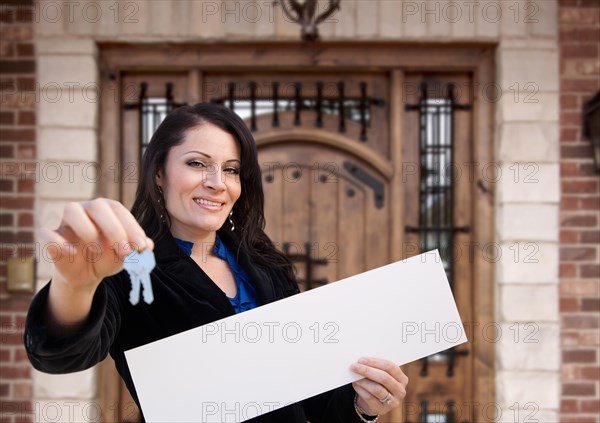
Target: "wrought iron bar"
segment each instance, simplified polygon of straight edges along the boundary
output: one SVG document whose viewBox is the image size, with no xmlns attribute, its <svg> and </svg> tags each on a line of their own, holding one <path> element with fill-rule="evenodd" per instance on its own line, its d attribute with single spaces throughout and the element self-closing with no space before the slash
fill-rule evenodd
<svg viewBox="0 0 600 423">
<path fill-rule="evenodd" d="M 291 254 L 290 251 L 291 243 L 286 242 L 282 244 L 284 252 L 292 262 L 305 264 L 305 278 L 299 278 L 298 282 L 303 284 L 306 291 L 307 291 L 317 286 L 328 284 L 327 278 L 314 279 L 313 277 L 314 265 L 327 265 L 329 261 L 325 258 L 321 259 L 319 258 L 315 258 L 311 255 L 312 249 L 312 243 L 308 242 L 304 243 L 304 254 Z"/>
<path fill-rule="evenodd" d="M 323 82 L 317 82 L 317 97 L 316 104 L 317 116 L 316 127 L 321 128 L 323 127 L 323 112 L 322 108 L 323 104 Z"/>
<path fill-rule="evenodd" d="M 301 123 L 300 117 L 300 113 L 302 105 L 301 89 L 302 87 L 301 83 L 297 82 L 296 84 L 295 82 L 295 114 L 294 125 L 298 127 Z"/>
<path fill-rule="evenodd" d="M 251 131 L 255 132 L 257 128 L 256 123 L 256 90 L 257 86 L 256 82 L 252 81 L 249 82 L 250 95 L 251 105 L 250 104 L 251 110 Z"/>
<path fill-rule="evenodd" d="M 339 132 L 343 133 L 346 132 L 345 115 L 345 84 L 341 80 L 338 84 L 338 89 L 339 95 L 338 99 L 339 109 Z"/>
<path fill-rule="evenodd" d="M 228 85 L 228 93 L 229 107 L 232 111 L 235 110 L 234 102 L 235 88 L 235 84 L 234 82 L 230 82 Z"/>
<path fill-rule="evenodd" d="M 367 98 L 367 82 L 361 82 L 360 85 L 361 92 L 360 111 L 360 116 L 361 130 L 360 139 L 363 143 L 367 141 L 367 122 L 366 118 Z"/>
<path fill-rule="evenodd" d="M 279 117 L 279 86 L 280 86 L 279 82 L 274 82 L 272 83 L 273 95 L 273 117 L 272 126 L 274 127 L 278 127 L 280 126 Z"/>
</svg>

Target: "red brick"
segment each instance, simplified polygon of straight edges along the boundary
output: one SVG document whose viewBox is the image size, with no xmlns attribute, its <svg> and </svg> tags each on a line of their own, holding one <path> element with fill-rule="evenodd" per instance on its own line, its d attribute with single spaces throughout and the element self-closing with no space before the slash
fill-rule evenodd
<svg viewBox="0 0 600 423">
<path fill-rule="evenodd" d="M 12 214 L 6 214 L 2 213 L 1 215 L 0 213 L 0 226 L 12 226 L 14 223 L 14 219 Z"/>
<path fill-rule="evenodd" d="M 597 13 L 594 9 L 590 10 L 585 8 L 563 8 L 559 10 L 559 23 L 564 24 L 571 24 L 579 26 L 588 25 L 592 25 L 597 24 L 600 20 Z"/>
<path fill-rule="evenodd" d="M 0 132 L 0 140 L 5 141 L 24 141 L 35 142 L 35 129 L 2 129 Z"/>
<path fill-rule="evenodd" d="M 596 350 L 568 350 L 562 352 L 562 363 L 596 363 Z"/>
<path fill-rule="evenodd" d="M 584 311 L 595 311 L 600 312 L 600 298 L 585 298 L 581 300 L 581 310 Z M 600 316 L 597 317 L 600 319 Z"/>
<path fill-rule="evenodd" d="M 33 257 L 35 254 L 35 248 L 33 245 L 29 246 L 25 245 L 19 245 L 18 248 L 18 256 L 21 257 Z M 19 321 L 20 317 L 18 315 L 17 317 L 17 321 Z"/>
<path fill-rule="evenodd" d="M 574 216 L 570 216 L 564 217 L 561 221 L 561 227 L 596 227 L 598 220 L 596 215 L 576 215 Z"/>
<path fill-rule="evenodd" d="M 14 185 L 15 185 L 13 180 L 6 179 L 4 180 L 0 180 L 0 192 L 6 193 L 7 192 L 13 192 L 14 190 Z"/>
<path fill-rule="evenodd" d="M 600 245 L 600 231 L 593 231 L 587 230 L 589 231 L 585 231 L 581 232 L 581 237 L 580 235 L 581 243 L 588 243 L 593 244 Z"/>
<path fill-rule="evenodd" d="M 560 163 L 560 174 L 561 178 L 567 176 L 579 176 L 579 164 L 575 162 L 564 162 Z"/>
<path fill-rule="evenodd" d="M 11 145 L 0 145 L 0 158 L 13 158 L 14 156 L 14 147 Z"/>
<path fill-rule="evenodd" d="M 13 394 L 12 396 L 17 399 L 24 399 L 31 398 L 33 392 L 31 383 L 15 383 L 13 386 Z"/>
<path fill-rule="evenodd" d="M 23 334 L 19 333 L 3 333 L 0 337 L 2 341 L 2 344 L 8 346 L 15 346 L 22 345 L 23 343 Z"/>
<path fill-rule="evenodd" d="M 5 363 L 9 361 L 10 361 L 11 350 L 3 348 L 1 349 L 0 350 L 0 363 Z"/>
<path fill-rule="evenodd" d="M 28 159 L 35 159 L 36 155 L 36 149 L 35 144 L 31 143 L 32 144 L 21 143 L 21 145 L 18 145 L 17 150 L 17 158 Z M 29 170 L 34 169 L 34 167 L 28 167 Z"/>
<path fill-rule="evenodd" d="M 9 396 L 10 385 L 6 384 L 2 383 L 4 384 L 0 384 L 0 397 L 5 398 Z"/>
<path fill-rule="evenodd" d="M 600 295 L 600 283 L 596 280 L 582 280 L 578 280 L 568 281 L 562 280 L 559 286 L 560 294 L 565 297 L 574 296 L 583 296 L 592 297 Z M 3 253 L 9 256 L 10 252 Z M 583 267 L 584 265 L 579 266 Z"/>
<path fill-rule="evenodd" d="M 0 409 L 5 413 L 15 415 L 29 414 L 35 412 L 35 410 L 33 410 L 31 401 L 16 400 L 8 399 L 3 399 L 0 403 Z M 9 423 L 15 423 L 12 419 Z"/>
<path fill-rule="evenodd" d="M 24 348 L 20 348 L 15 351 L 15 362 L 28 362 L 28 360 L 29 360 L 26 352 Z"/>
<path fill-rule="evenodd" d="M 3 68 L 3 72 L 11 74 L 34 73 L 35 71 L 35 60 L 0 60 L 0 68 Z"/>
<path fill-rule="evenodd" d="M 561 110 L 570 109 L 577 109 L 578 107 L 578 97 L 575 95 L 570 94 L 568 95 L 561 95 L 560 100 L 560 104 Z"/>
<path fill-rule="evenodd" d="M 594 400 L 585 400 L 581 401 L 581 411 L 585 413 L 596 413 L 600 412 L 600 402 L 599 398 Z"/>
<path fill-rule="evenodd" d="M 574 263 L 560 263 L 559 273 L 560 277 L 565 278 L 572 278 L 577 276 L 577 269 Z"/>
<path fill-rule="evenodd" d="M 565 416 L 561 416 L 560 423 L 598 423 L 594 416 L 579 416 L 567 415 Z"/>
<path fill-rule="evenodd" d="M 9 39 L 14 41 L 18 41 L 33 40 L 33 27 L 30 25 L 14 25 L 8 26 L 0 27 L 0 39 Z"/>
<path fill-rule="evenodd" d="M 589 346 L 596 347 L 600 346 L 600 332 L 592 330 L 593 331 L 584 331 L 580 332 L 579 339 L 581 346 Z"/>
<path fill-rule="evenodd" d="M 593 260 L 597 258 L 597 253 L 595 248 L 589 247 L 560 247 L 560 261 L 586 261 Z"/>
<path fill-rule="evenodd" d="M 571 413 L 575 412 L 579 410 L 578 401 L 574 399 L 562 399 L 561 402 L 560 407 L 560 411 L 564 413 Z"/>
<path fill-rule="evenodd" d="M 19 213 L 18 218 L 18 226 L 22 228 L 25 227 L 33 227 L 34 223 L 34 218 L 32 213 Z"/>
<path fill-rule="evenodd" d="M 580 266 L 581 276 L 583 278 L 600 278 L 600 265 L 596 264 L 585 264 L 587 265 L 582 265 Z"/>
<path fill-rule="evenodd" d="M 581 198 L 580 203 L 581 209 L 586 210 L 599 210 L 600 208 L 600 197 L 588 197 L 584 198 Z"/>
<path fill-rule="evenodd" d="M 597 176 L 598 172 L 596 169 L 595 165 L 592 163 L 580 163 L 579 166 L 579 170 L 581 175 L 584 176 L 590 176 L 594 177 Z"/>
<path fill-rule="evenodd" d="M 575 298 L 561 298 L 559 308 L 561 312 L 575 312 L 580 310 L 579 305 L 579 300 Z"/>
<path fill-rule="evenodd" d="M 560 243 L 563 244 L 573 244 L 579 242 L 579 233 L 578 231 L 570 230 L 561 230 L 560 233 Z"/>
<path fill-rule="evenodd" d="M 584 93 L 593 92 L 598 90 L 599 84 L 597 80 L 591 79 L 562 79 L 560 83 L 561 88 L 561 92 L 565 93 L 572 92 L 579 92 Z"/>
<path fill-rule="evenodd" d="M 0 365 L 0 372 L 5 380 L 10 379 L 19 379 L 26 378 L 30 377 L 31 371 L 29 366 L 18 366 Z"/>
<path fill-rule="evenodd" d="M 35 187 L 35 181 L 31 179 L 19 179 L 18 182 L 17 187 L 17 191 L 20 193 L 34 193 Z"/>
<path fill-rule="evenodd" d="M 24 23 L 28 23 L 33 21 L 33 10 L 24 8 L 19 8 L 17 12 L 16 17 L 17 22 Z"/>
<path fill-rule="evenodd" d="M 20 313 L 16 313 L 14 314 L 15 320 L 15 324 L 19 327 L 23 328 L 23 330 L 24 330 L 26 322 L 26 313 L 18 314 Z"/>
<path fill-rule="evenodd" d="M 591 144 L 587 143 L 586 144 L 574 145 L 561 145 L 560 149 L 561 151 L 561 158 L 572 158 L 587 159 L 592 160 L 592 149 Z"/>
<path fill-rule="evenodd" d="M 32 43 L 20 43 L 16 45 L 17 49 L 17 55 L 21 57 L 30 57 L 34 56 L 34 47 Z"/>
<path fill-rule="evenodd" d="M 560 125 L 563 126 L 576 126 L 581 125 L 582 121 L 582 116 L 580 112 L 579 111 L 575 112 L 564 112 L 564 111 L 560 113 Z"/>
<path fill-rule="evenodd" d="M 577 331 L 565 331 L 563 330 L 560 335 L 561 339 L 561 346 L 566 347 L 572 347 L 579 346 L 579 335 Z M 563 368 L 565 367 L 564 365 Z"/>
<path fill-rule="evenodd" d="M 25 298 L 21 297 L 13 297 L 9 298 L 0 298 L 0 308 L 3 312 L 18 311 L 27 311 L 30 303 L 30 299 Z"/>
<path fill-rule="evenodd" d="M 572 42 L 583 43 L 587 42 L 592 43 L 597 42 L 600 38 L 600 28 L 592 28 L 570 27 L 568 28 L 562 27 L 559 34 L 559 41 L 563 43 L 566 42 Z"/>
<path fill-rule="evenodd" d="M 562 320 L 563 328 L 570 329 L 595 329 L 600 327 L 600 322 L 598 316 L 584 314 L 586 315 L 563 315 Z"/>
<path fill-rule="evenodd" d="M 5 209 L 33 209 L 34 201 L 34 197 L 23 197 L 3 196 L 2 201 L 2 207 Z"/>
<path fill-rule="evenodd" d="M 36 121 L 36 117 L 35 112 L 27 111 L 21 111 L 20 113 L 19 111 L 18 124 L 21 125 L 35 125 Z"/>
<path fill-rule="evenodd" d="M 591 380 L 600 380 L 600 367 L 596 366 L 591 366 L 589 367 L 581 367 L 580 370 L 582 378 L 582 379 Z"/>
<path fill-rule="evenodd" d="M 578 210 L 579 208 L 579 196 L 570 196 L 564 195 L 561 197 L 560 204 L 560 209 L 564 211 Z"/>
<path fill-rule="evenodd" d="M 14 112 L 8 111 L 0 111 L 0 125 L 13 125 L 15 121 L 15 116 Z"/>
<path fill-rule="evenodd" d="M 561 184 L 561 189 L 563 193 L 574 194 L 585 194 L 596 193 L 598 190 L 598 181 L 592 180 L 569 180 L 567 181 L 563 180 Z"/>
<path fill-rule="evenodd" d="M 596 44 L 592 43 L 586 43 L 588 44 L 580 43 L 575 44 L 562 44 L 560 49 L 561 57 L 567 58 L 578 57 L 584 58 L 595 57 L 598 55 L 598 48 Z"/>
<path fill-rule="evenodd" d="M 583 8 L 590 8 L 592 9 L 588 9 L 590 13 L 600 13 L 600 7 L 597 1 L 598 0 L 578 0 L 578 5 Z"/>
<path fill-rule="evenodd" d="M 5 23 L 10 23 L 14 22 L 14 11 L 12 10 L 6 10 L 0 9 L 0 22 Z"/>
<path fill-rule="evenodd" d="M 579 138 L 578 134 L 579 130 L 576 128 L 561 128 L 560 137 L 561 142 L 574 142 L 579 140 Z"/>
<path fill-rule="evenodd" d="M 16 232 L 15 237 L 15 241 L 18 243 L 33 243 L 34 239 L 33 232 L 29 231 L 23 231 L 25 230 Z"/>
<path fill-rule="evenodd" d="M 25 91 L 30 92 L 34 91 L 36 89 L 35 82 L 35 78 L 29 77 L 19 77 L 21 78 L 17 78 L 17 89 L 21 91 Z"/>
<path fill-rule="evenodd" d="M 565 383 L 562 387 L 562 394 L 566 396 L 595 396 L 595 385 L 590 383 Z"/>
</svg>

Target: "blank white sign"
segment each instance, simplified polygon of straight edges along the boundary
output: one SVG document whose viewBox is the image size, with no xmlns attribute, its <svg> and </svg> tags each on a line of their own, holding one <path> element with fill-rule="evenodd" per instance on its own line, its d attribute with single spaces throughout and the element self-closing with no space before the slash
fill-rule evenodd
<svg viewBox="0 0 600 423">
<path fill-rule="evenodd" d="M 360 378 L 350 370 L 350 365 L 363 356 L 386 358 L 400 365 L 434 354 L 468 341 L 437 250 L 379 268 L 273 303 L 127 351 L 126 356 L 146 420 L 153 422 L 232 422 L 243 421 L 349 383 Z"/>
</svg>

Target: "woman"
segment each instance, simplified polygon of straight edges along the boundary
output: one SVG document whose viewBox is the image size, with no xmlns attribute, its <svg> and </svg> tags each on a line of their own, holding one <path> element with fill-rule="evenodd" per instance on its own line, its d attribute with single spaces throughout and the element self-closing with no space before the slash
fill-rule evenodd
<svg viewBox="0 0 600 423">
<path fill-rule="evenodd" d="M 40 234 L 44 241 L 71 251 L 54 250 L 55 271 L 52 281 L 35 296 L 27 318 L 25 342 L 30 361 L 39 370 L 51 373 L 73 372 L 91 367 L 110 354 L 135 401 L 139 403 L 123 351 L 298 293 L 290 260 L 275 248 L 264 232 L 263 193 L 255 143 L 243 121 L 228 109 L 211 103 L 180 107 L 166 117 L 157 130 L 145 152 L 141 169 L 142 176 L 131 213 L 116 201 L 102 199 L 66 205 L 58 230 L 43 229 Z M 255 418 L 255 422 L 350 422 L 371 421 L 397 407 L 404 396 L 408 379 L 394 363 L 382 359 L 366 358 L 352 365 L 352 370 L 364 378 L 354 383 Z M 128 302 L 130 282 L 122 263 L 133 248 L 139 251 L 154 249 L 157 264 L 151 275 L 154 297 L 152 304 L 140 303 L 134 306 Z M 103 252 L 92 257 L 84 257 L 91 250 Z"/>
</svg>

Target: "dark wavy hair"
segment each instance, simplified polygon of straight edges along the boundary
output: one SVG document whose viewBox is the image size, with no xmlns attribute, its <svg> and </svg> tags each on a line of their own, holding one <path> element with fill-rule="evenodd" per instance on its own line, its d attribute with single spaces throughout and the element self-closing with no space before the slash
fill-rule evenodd
<svg viewBox="0 0 600 423">
<path fill-rule="evenodd" d="M 283 253 L 277 250 L 264 231 L 264 197 L 260 167 L 258 161 L 256 143 L 251 133 L 241 118 L 228 108 L 212 103 L 199 104 L 179 107 L 166 116 L 153 135 L 143 155 L 140 174 L 140 182 L 137 188 L 135 201 L 131 211 L 149 237 L 156 240 L 169 233 L 170 223 L 168 215 L 159 204 L 165 204 L 155 180 L 158 171 L 164 169 L 169 151 L 174 147 L 183 143 L 189 130 L 204 124 L 211 124 L 230 134 L 240 146 L 241 152 L 240 178 L 241 186 L 241 194 L 233 208 L 235 231 L 231 232 L 230 224 L 226 222 L 218 232 L 228 238 L 233 238 L 238 247 L 243 249 L 257 263 L 281 268 L 290 280 L 294 278 L 291 262 Z"/>
</svg>

